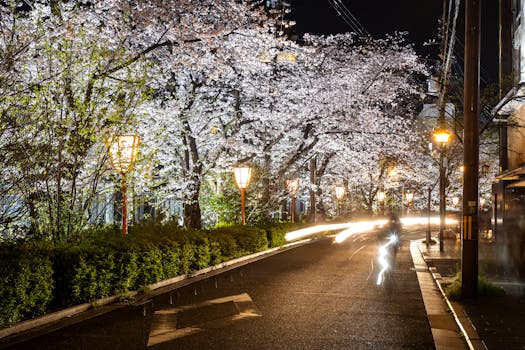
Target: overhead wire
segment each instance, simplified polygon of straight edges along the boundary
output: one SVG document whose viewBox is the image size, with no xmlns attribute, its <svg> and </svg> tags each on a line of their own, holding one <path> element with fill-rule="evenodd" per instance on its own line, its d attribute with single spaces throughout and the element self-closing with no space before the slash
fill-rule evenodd
<svg viewBox="0 0 525 350">
<path fill-rule="evenodd" d="M 348 8 L 342 1 L 343 0 L 335 0 L 336 3 L 339 3 L 339 6 L 342 7 L 343 12 L 345 13 L 348 18 L 352 19 L 353 23 L 354 23 L 359 27 L 360 31 L 363 35 L 367 35 L 369 34 L 367 30 L 352 13 Z"/>
<path fill-rule="evenodd" d="M 338 14 L 352 30 L 354 32 L 362 36 L 370 35 L 366 29 L 357 19 L 350 11 L 346 5 L 340 0 L 328 0 L 329 3 L 334 9 Z"/>
</svg>

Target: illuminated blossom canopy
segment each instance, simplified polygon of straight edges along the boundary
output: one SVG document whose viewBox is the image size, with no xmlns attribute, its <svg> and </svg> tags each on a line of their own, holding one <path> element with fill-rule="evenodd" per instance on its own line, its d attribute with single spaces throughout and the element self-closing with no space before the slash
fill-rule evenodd
<svg viewBox="0 0 525 350">
<path fill-rule="evenodd" d="M 232 181 L 231 168 L 244 161 L 255 165 L 256 181 L 249 190 L 259 193 L 258 201 L 250 204 L 253 210 L 268 213 L 277 208 L 285 193 L 285 181 L 292 177 L 300 177 L 309 190 L 317 193 L 319 202 L 330 201 L 329 187 L 341 179 L 353 185 L 377 185 L 384 167 L 400 163 L 409 168 L 417 158 L 418 166 L 431 168 L 432 159 L 421 145 L 421 134 L 417 132 L 416 107 L 426 71 L 411 48 L 398 36 L 377 40 L 357 40 L 350 34 L 323 36 L 306 35 L 300 44 L 272 35 L 272 19 L 241 1 L 204 0 L 200 1 L 178 0 L 175 7 L 163 1 L 122 2 L 105 0 L 93 2 L 85 1 L 55 2 L 51 5 L 36 3 L 30 12 L 20 13 L 7 6 L 0 7 L 2 33 L 1 45 L 0 80 L 1 139 L 0 174 L 3 186 L 0 194 L 4 202 L 18 203 L 12 211 L 1 213 L 4 231 L 20 229 L 62 237 L 100 219 L 100 203 L 115 189 L 103 140 L 111 135 L 133 132 L 141 136 L 138 164 L 132 174 L 135 195 L 154 198 L 160 209 L 167 200 L 178 199 L 184 203 L 184 221 L 187 226 L 200 227 L 203 214 L 207 223 L 214 223 L 209 208 L 201 209 L 202 189 L 209 181 Z M 312 159 L 317 159 L 317 181 L 310 182 L 308 169 Z M 414 170 L 413 179 L 425 183 L 421 172 Z"/>
</svg>

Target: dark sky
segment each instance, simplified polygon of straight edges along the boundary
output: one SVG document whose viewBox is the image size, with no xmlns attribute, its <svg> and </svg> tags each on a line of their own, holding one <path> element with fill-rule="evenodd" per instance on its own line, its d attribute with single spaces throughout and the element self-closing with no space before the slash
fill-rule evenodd
<svg viewBox="0 0 525 350">
<path fill-rule="evenodd" d="M 437 39 L 439 20 L 442 14 L 442 0 L 341 0 L 366 30 L 374 37 L 379 38 L 397 31 L 408 31 L 408 41 L 414 44 L 415 51 L 426 58 L 435 58 L 440 46 L 423 46 L 423 42 L 433 39 Z M 351 27 L 337 13 L 328 0 L 291 0 L 292 8 L 291 19 L 296 21 L 295 31 L 299 34 L 307 32 L 315 34 L 325 34 L 345 32 L 351 31 Z M 482 78 L 488 82 L 497 80 L 497 1 L 482 1 L 482 29 L 481 72 Z M 456 46 L 456 54 L 459 65 L 463 65 L 464 21 L 464 14 L 463 9 L 458 18 L 458 40 Z"/>
</svg>

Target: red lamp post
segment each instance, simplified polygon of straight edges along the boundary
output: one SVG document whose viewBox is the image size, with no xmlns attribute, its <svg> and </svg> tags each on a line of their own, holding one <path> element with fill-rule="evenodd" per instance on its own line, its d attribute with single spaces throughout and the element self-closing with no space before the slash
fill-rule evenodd
<svg viewBox="0 0 525 350">
<path fill-rule="evenodd" d="M 410 210 L 412 206 L 414 198 L 414 194 L 413 192 L 409 192 L 406 194 L 407 202 L 407 215 Z"/>
<path fill-rule="evenodd" d="M 108 152 L 111 164 L 116 171 L 121 174 L 122 182 L 122 234 L 126 236 L 128 232 L 127 217 L 127 197 L 126 174 L 132 170 L 136 159 L 138 147 L 141 138 L 137 135 L 129 134 L 127 135 L 117 135 L 107 140 Z"/>
<path fill-rule="evenodd" d="M 290 210 L 290 220 L 292 223 L 295 222 L 296 201 L 296 195 L 299 187 L 299 183 L 300 181 L 297 177 L 296 179 L 286 180 L 287 189 L 291 197 Z"/>
<path fill-rule="evenodd" d="M 386 195 L 384 191 L 379 191 L 377 194 L 377 198 L 379 202 L 379 208 L 380 206 L 379 212 L 380 210 L 380 215 L 383 215 L 384 213 L 384 209 L 385 199 Z"/>
<path fill-rule="evenodd" d="M 242 225 L 245 225 L 245 191 L 249 184 L 251 177 L 252 172 L 252 168 L 248 166 L 241 166 L 233 169 L 234 171 L 234 177 L 237 185 L 241 191 L 241 217 Z"/>
<path fill-rule="evenodd" d="M 340 203 L 344 196 L 346 192 L 346 187 L 344 186 L 336 186 L 334 189 L 337 202 L 337 214 L 340 215 L 341 215 L 341 210 Z"/>
</svg>

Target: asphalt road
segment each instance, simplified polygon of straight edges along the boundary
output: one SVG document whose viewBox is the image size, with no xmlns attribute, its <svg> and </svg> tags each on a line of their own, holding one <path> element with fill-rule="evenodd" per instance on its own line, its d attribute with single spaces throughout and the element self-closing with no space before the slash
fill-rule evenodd
<svg viewBox="0 0 525 350">
<path fill-rule="evenodd" d="M 374 234 L 360 234 L 338 245 L 329 238 L 288 250 L 174 290 L 133 305 L 121 304 L 95 310 L 82 316 L 82 320 L 65 320 L 52 328 L 42 329 L 15 340 L 15 345 L 0 344 L 0 348 L 13 349 L 193 349 L 419 349 L 434 349 L 433 340 L 409 250 L 409 242 L 405 241 L 398 252 L 393 272 L 381 287 L 376 285 L 378 269 L 377 256 L 378 245 Z"/>
</svg>

